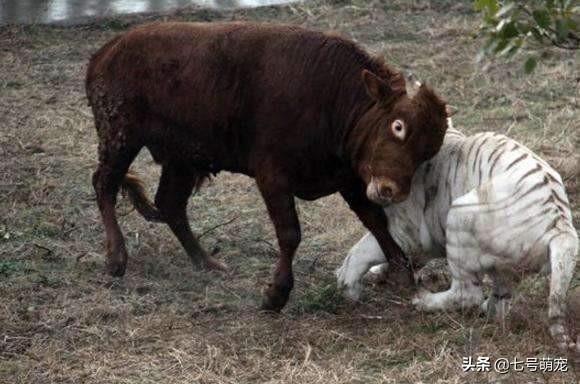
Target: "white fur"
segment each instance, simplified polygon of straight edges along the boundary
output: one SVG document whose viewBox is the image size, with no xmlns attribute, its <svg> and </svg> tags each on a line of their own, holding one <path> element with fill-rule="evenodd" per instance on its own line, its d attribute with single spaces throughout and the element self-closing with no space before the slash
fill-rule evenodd
<svg viewBox="0 0 580 384">
<path fill-rule="evenodd" d="M 565 298 L 577 259 L 578 237 L 573 225 L 568 199 L 559 174 L 544 161 L 524 146 L 500 134 L 482 133 L 467 137 L 450 127 L 440 151 L 433 159 L 423 164 L 414 175 L 410 196 L 404 202 L 386 207 L 385 211 L 389 219 L 389 231 L 404 252 L 412 258 L 426 255 L 430 258 L 446 256 L 452 279 L 451 289 L 437 293 L 420 291 L 411 302 L 419 309 L 429 311 L 465 308 L 480 305 L 490 312 L 503 315 L 509 305 L 514 275 L 538 271 L 546 265 L 550 266 L 551 276 L 549 304 L 550 332 L 562 347 L 572 345 L 564 329 Z M 345 287 L 345 294 L 354 299 L 359 299 L 362 289 L 361 280 L 369 268 L 386 262 L 384 256 L 376 240 L 369 232 L 349 252 L 337 274 L 339 285 Z M 494 294 L 485 302 L 480 282 L 486 273 L 494 283 Z"/>
</svg>

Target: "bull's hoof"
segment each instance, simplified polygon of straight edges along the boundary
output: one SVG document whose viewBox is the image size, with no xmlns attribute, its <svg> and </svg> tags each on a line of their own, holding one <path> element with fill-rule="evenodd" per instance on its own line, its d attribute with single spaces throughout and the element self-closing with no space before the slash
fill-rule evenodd
<svg viewBox="0 0 580 384">
<path fill-rule="evenodd" d="M 270 284 L 264 293 L 263 302 L 262 300 L 261 310 L 268 311 L 276 312 L 280 312 L 284 307 L 289 299 L 290 289 L 278 288 L 271 284 Z"/>
<path fill-rule="evenodd" d="M 388 278 L 386 279 L 386 283 L 396 288 L 412 288 L 416 286 L 414 275 L 410 269 L 405 268 L 401 266 L 397 269 L 393 268 L 393 269 L 389 268 L 388 273 Z"/>
<path fill-rule="evenodd" d="M 123 277 L 126 271 L 126 262 L 109 262 L 107 266 L 107 271 L 110 276 L 115 277 Z"/>
<path fill-rule="evenodd" d="M 124 276 L 126 269 L 128 255 L 123 242 L 121 238 L 121 241 L 115 242 L 108 242 L 107 247 L 106 260 L 107 264 L 106 269 L 109 275 L 113 277 L 120 277 Z"/>
<path fill-rule="evenodd" d="M 222 272 L 226 273 L 230 272 L 226 264 L 210 256 L 207 256 L 205 260 L 205 265 L 208 269 Z"/>
</svg>

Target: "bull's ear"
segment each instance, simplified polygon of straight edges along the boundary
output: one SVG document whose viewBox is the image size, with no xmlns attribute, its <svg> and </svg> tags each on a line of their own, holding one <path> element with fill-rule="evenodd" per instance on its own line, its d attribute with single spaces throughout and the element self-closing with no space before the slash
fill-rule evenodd
<svg viewBox="0 0 580 384">
<path fill-rule="evenodd" d="M 453 107 L 448 104 L 447 103 L 445 107 L 446 111 L 447 117 L 451 117 L 457 113 L 457 110 Z"/>
<path fill-rule="evenodd" d="M 362 72 L 362 79 L 365 85 L 367 92 L 371 98 L 378 102 L 384 101 L 390 97 L 393 93 L 393 91 L 390 85 L 375 74 L 365 69 Z"/>
<path fill-rule="evenodd" d="M 422 105 L 430 110 L 434 113 L 446 118 L 449 117 L 448 112 L 447 103 L 436 94 L 431 88 L 424 84 L 422 84 L 419 89 L 414 98 L 419 102 L 419 105 Z"/>
</svg>

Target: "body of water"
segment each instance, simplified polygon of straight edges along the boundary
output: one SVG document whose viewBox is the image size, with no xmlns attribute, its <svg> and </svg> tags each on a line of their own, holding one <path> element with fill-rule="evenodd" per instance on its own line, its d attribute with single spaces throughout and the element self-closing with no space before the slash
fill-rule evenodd
<svg viewBox="0 0 580 384">
<path fill-rule="evenodd" d="M 0 24 L 20 24 L 65 22 L 86 17 L 102 17 L 134 13 L 167 11 L 191 5 L 197 5 L 203 7 L 217 9 L 231 9 L 288 3 L 292 0 L 0 0 Z"/>
</svg>

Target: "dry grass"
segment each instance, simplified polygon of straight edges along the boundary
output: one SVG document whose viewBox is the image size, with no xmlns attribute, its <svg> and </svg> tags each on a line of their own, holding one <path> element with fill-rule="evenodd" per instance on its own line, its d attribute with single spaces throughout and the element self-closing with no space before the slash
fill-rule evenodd
<svg viewBox="0 0 580 384">
<path fill-rule="evenodd" d="M 103 233 L 89 179 L 96 163 L 96 137 L 83 90 L 83 76 L 89 56 L 108 39 L 131 24 L 156 19 L 250 20 L 294 23 L 320 29 L 335 29 L 351 36 L 373 51 L 381 54 L 412 78 L 429 82 L 457 108 L 456 125 L 467 132 L 490 130 L 505 132 L 547 157 L 565 176 L 577 228 L 580 216 L 577 157 L 579 140 L 578 59 L 572 52 L 546 52 L 546 61 L 533 76 L 523 76 L 518 64 L 494 63 L 481 68 L 473 60 L 480 42 L 472 37 L 478 21 L 468 2 L 434 1 L 367 1 L 351 0 L 222 13 L 201 11 L 173 15 L 105 20 L 97 25 L 60 28 L 44 26 L 0 27 L 0 325 L 0 383 L 194 383 L 297 382 L 318 383 L 456 383 L 489 382 L 522 383 L 576 383 L 576 374 L 509 373 L 462 373 L 461 358 L 470 354 L 509 357 L 559 356 L 546 333 L 546 279 L 527 279 L 513 314 L 506 324 L 489 323 L 475 313 L 419 314 L 409 306 L 409 293 L 368 286 L 363 304 L 344 303 L 335 290 L 333 272 L 349 248 L 365 231 L 337 195 L 309 203 L 299 202 L 304 238 L 296 259 L 297 286 L 283 315 L 260 314 L 256 309 L 276 253 L 273 230 L 251 179 L 236 175 L 221 175 L 191 200 L 190 215 L 197 233 L 234 218 L 230 224 L 218 227 L 201 240 L 232 268 L 231 276 L 192 270 L 182 249 L 164 226 L 146 223 L 122 201 L 119 208 L 130 254 L 128 273 L 121 281 L 103 275 Z M 153 193 L 159 170 L 144 152 L 134 167 L 145 177 Z"/>
</svg>

